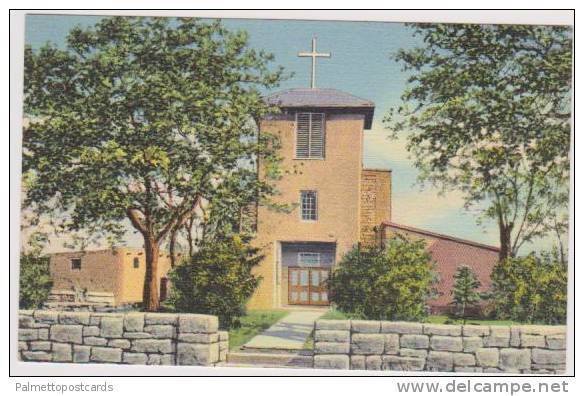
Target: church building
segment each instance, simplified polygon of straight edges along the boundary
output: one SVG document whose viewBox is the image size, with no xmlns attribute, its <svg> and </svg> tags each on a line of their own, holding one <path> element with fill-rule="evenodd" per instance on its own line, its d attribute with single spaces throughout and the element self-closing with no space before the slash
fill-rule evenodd
<svg viewBox="0 0 584 396">
<path fill-rule="evenodd" d="M 316 43 L 314 38 L 312 52 L 298 55 L 312 57 L 312 75 L 311 88 L 288 89 L 267 96 L 266 101 L 281 111 L 260 121 L 260 132 L 273 134 L 280 139 L 282 163 L 282 169 L 291 170 L 277 182 L 278 195 L 273 198 L 276 202 L 292 205 L 293 209 L 288 213 L 278 212 L 265 207 L 258 208 L 256 244 L 265 256 L 256 273 L 264 278 L 247 306 L 252 309 L 297 306 L 329 306 L 326 280 L 343 255 L 358 243 L 366 245 L 380 243 L 393 232 L 399 232 L 427 240 L 431 255 L 431 245 L 442 241 L 437 270 L 444 276 L 439 287 L 447 295 L 452 286 L 452 276 L 457 266 L 462 264 L 471 266 L 479 276 L 484 291 L 490 284 L 490 272 L 498 258 L 498 248 L 407 227 L 403 228 L 391 222 L 391 169 L 368 169 L 363 166 L 363 137 L 372 126 L 375 104 L 369 100 L 331 88 L 317 88 L 315 82 L 315 62 L 317 57 L 327 57 L 331 55 L 316 53 Z M 446 310 L 450 296 L 444 296 L 434 311 Z"/>
</svg>

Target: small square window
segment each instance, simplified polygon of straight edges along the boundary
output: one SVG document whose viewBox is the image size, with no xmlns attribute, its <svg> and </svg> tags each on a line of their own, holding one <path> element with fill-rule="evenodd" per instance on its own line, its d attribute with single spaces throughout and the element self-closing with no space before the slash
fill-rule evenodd
<svg viewBox="0 0 584 396">
<path fill-rule="evenodd" d="M 139 268 L 139 258 L 137 257 L 136 256 L 133 260 L 133 268 Z"/>
<path fill-rule="evenodd" d="M 316 221 L 318 216 L 317 215 L 317 191 L 301 191 L 301 216 L 302 220 L 309 221 Z"/>
<path fill-rule="evenodd" d="M 80 270 L 81 268 L 81 258 L 72 258 L 71 261 L 71 269 L 74 270 Z"/>
</svg>

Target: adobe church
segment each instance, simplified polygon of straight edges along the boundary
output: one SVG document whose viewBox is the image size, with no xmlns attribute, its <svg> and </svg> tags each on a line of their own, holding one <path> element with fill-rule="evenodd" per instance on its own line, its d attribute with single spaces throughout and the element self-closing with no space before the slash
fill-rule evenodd
<svg viewBox="0 0 584 396">
<path fill-rule="evenodd" d="M 325 306 L 329 304 L 325 282 L 337 262 L 358 242 L 365 244 L 379 243 L 395 232 L 426 240 L 428 249 L 437 265 L 441 280 L 438 286 L 441 297 L 428 302 L 434 312 L 445 311 L 450 303 L 454 272 L 459 265 L 469 265 L 478 276 L 485 291 L 490 284 L 490 273 L 498 258 L 498 248 L 392 223 L 391 196 L 391 169 L 368 169 L 363 167 L 363 147 L 364 133 L 371 129 L 375 107 L 374 102 L 334 89 L 316 87 L 316 61 L 318 57 L 330 57 L 329 53 L 317 53 L 314 38 L 311 52 L 298 54 L 312 58 L 311 87 L 286 90 L 269 95 L 266 100 L 270 104 L 279 107 L 280 112 L 260 121 L 260 130 L 279 137 L 281 145 L 282 168 L 299 170 L 278 180 L 277 187 L 280 194 L 273 199 L 280 203 L 295 204 L 291 213 L 276 212 L 265 207 L 258 208 L 256 245 L 263 248 L 264 259 L 256 273 L 264 278 L 248 305 L 250 309 L 294 306 Z"/>
</svg>

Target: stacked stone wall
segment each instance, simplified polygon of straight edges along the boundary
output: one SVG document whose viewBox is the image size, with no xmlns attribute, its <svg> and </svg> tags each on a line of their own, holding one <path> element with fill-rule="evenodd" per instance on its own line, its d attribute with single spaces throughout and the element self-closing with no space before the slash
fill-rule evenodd
<svg viewBox="0 0 584 396">
<path fill-rule="evenodd" d="M 142 365 L 191 365 L 210 366 L 225 360 L 228 348 L 228 333 L 218 330 L 218 320 L 216 316 L 191 314 L 143 313 L 134 312 L 124 313 L 37 311 L 20 310 L 19 315 L 19 358 L 24 361 L 49 362 L 135 364 Z"/>
<path fill-rule="evenodd" d="M 315 323 L 314 342 L 314 367 L 328 369 L 430 371 L 453 372 L 508 373 L 536 373 L 557 374 L 565 372 L 566 346 L 565 326 L 490 326 L 468 325 L 440 325 L 404 322 L 364 321 L 356 320 L 320 320 Z"/>
</svg>

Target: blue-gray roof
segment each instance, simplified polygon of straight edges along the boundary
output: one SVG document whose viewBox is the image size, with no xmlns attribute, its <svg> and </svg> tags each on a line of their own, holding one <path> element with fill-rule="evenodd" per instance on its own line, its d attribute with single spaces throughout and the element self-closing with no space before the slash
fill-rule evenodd
<svg viewBox="0 0 584 396">
<path fill-rule="evenodd" d="M 283 108 L 310 108 L 325 109 L 340 112 L 353 112 L 360 113 L 365 115 L 365 129 L 370 129 L 372 121 L 375 104 L 371 101 L 350 94 L 336 89 L 326 88 L 299 88 L 280 91 L 272 94 L 266 97 L 266 101 L 270 104 Z"/>
</svg>

